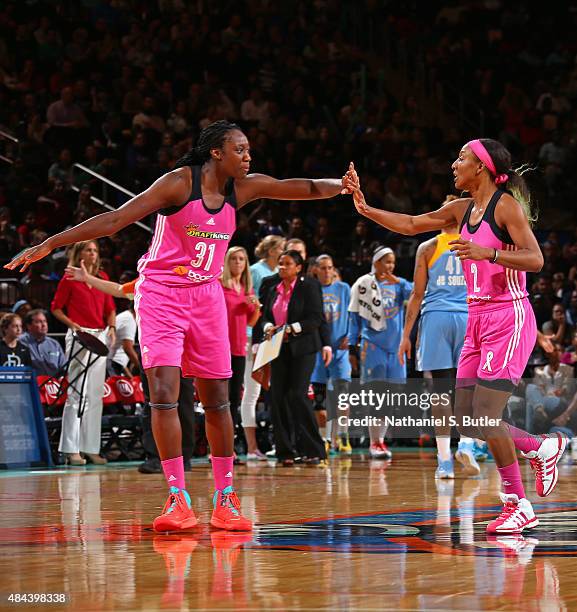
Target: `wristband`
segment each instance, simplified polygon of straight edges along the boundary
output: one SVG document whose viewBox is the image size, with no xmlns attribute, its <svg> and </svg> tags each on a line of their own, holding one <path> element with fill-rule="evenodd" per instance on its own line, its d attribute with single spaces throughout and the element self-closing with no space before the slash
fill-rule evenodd
<svg viewBox="0 0 577 612">
<path fill-rule="evenodd" d="M 494 250 L 495 252 L 493 258 L 489 261 L 493 264 L 497 262 L 498 258 L 498 251 L 495 247 Z"/>
<path fill-rule="evenodd" d="M 116 330 L 116 326 L 114 325 L 109 325 L 108 327 L 109 329 L 113 329 Z"/>
</svg>

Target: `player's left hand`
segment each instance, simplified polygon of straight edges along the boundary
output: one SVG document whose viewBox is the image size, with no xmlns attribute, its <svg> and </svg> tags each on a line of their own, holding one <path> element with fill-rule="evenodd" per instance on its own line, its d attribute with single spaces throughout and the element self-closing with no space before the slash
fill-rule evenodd
<svg viewBox="0 0 577 612">
<path fill-rule="evenodd" d="M 461 260 L 473 260 L 477 261 L 488 260 L 492 258 L 494 254 L 494 250 L 491 248 L 484 247 L 460 238 L 449 242 L 450 250 Z"/>
<path fill-rule="evenodd" d="M 330 346 L 326 346 L 322 348 L 322 356 L 323 362 L 325 367 L 329 367 L 328 366 L 332 360 L 333 355 L 332 353 L 332 349 Z"/>
</svg>

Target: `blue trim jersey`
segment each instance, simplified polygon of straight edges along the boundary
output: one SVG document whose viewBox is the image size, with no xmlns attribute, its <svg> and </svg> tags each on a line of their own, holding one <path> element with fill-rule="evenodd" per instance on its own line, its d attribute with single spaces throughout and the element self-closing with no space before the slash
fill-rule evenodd
<svg viewBox="0 0 577 612">
<path fill-rule="evenodd" d="M 459 238 L 459 234 L 448 234 L 442 233 L 437 236 L 437 244 L 436 249 L 428 264 L 428 281 L 421 309 L 421 314 L 434 311 L 453 312 L 467 312 L 467 292 L 465 279 L 462 268 L 461 262 L 449 249 L 449 242 Z"/>
<path fill-rule="evenodd" d="M 357 313 L 349 312 L 349 342 L 352 346 L 357 344 L 359 336 L 369 342 L 374 344 L 384 351 L 396 354 L 401 340 L 404 324 L 404 303 L 409 297 L 413 287 L 413 283 L 400 277 L 398 283 L 391 283 L 382 280 L 378 284 L 381 295 L 386 325 L 382 330 L 376 331 L 370 327 L 370 323 Z"/>
<path fill-rule="evenodd" d="M 338 346 L 343 338 L 348 335 L 348 308 L 350 300 L 351 290 L 349 285 L 341 281 L 336 281 L 331 284 L 322 286 L 323 306 L 324 315 L 329 326 L 331 337 L 331 344 L 333 351 L 337 350 Z"/>
</svg>

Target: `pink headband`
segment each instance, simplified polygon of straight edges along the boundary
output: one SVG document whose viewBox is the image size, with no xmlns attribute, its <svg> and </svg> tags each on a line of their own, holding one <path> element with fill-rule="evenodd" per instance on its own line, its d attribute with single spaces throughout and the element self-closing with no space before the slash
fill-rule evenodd
<svg viewBox="0 0 577 612">
<path fill-rule="evenodd" d="M 498 175 L 493 161 L 485 147 L 480 140 L 476 139 L 468 142 L 467 145 L 479 159 L 489 170 L 496 177 L 494 181 L 496 185 L 502 184 L 508 181 L 509 177 L 506 173 Z"/>
</svg>

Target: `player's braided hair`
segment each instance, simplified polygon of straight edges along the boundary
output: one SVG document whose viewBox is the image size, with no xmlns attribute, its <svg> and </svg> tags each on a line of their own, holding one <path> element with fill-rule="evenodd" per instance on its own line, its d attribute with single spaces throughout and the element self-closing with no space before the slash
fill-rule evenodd
<svg viewBox="0 0 577 612">
<path fill-rule="evenodd" d="M 201 165 L 210 159 L 210 150 L 217 148 L 222 148 L 227 137 L 229 131 L 236 130 L 242 131 L 238 125 L 224 120 L 220 120 L 212 123 L 202 130 L 200 134 L 196 145 L 175 163 L 174 169 L 187 166 L 196 165 Z"/>
</svg>

